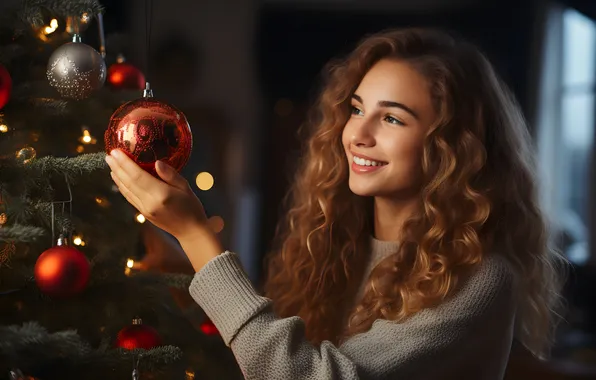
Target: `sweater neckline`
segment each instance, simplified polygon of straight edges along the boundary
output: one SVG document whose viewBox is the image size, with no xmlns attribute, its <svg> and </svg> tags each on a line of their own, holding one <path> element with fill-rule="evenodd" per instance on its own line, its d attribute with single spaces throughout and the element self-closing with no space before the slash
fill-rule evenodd
<svg viewBox="0 0 596 380">
<path fill-rule="evenodd" d="M 373 256 L 380 256 L 382 257 L 392 253 L 395 253 L 398 249 L 400 245 L 400 241 L 387 241 L 376 239 L 372 234 L 370 238 L 371 246 L 371 252 Z"/>
</svg>

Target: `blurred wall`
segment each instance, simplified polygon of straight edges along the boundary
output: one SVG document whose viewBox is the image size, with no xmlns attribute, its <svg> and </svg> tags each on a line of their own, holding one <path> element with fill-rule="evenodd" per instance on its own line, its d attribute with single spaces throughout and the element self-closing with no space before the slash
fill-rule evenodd
<svg viewBox="0 0 596 380">
<path fill-rule="evenodd" d="M 153 3 L 153 16 L 151 20 L 151 68 L 148 79 L 153 83 L 155 96 L 171 102 L 186 113 L 193 129 L 195 144 L 192 158 L 183 174 L 194 184 L 194 176 L 200 171 L 217 172 L 214 189 L 206 192 L 196 191 L 205 204 L 208 214 L 223 216 L 226 224 L 222 236 L 228 249 L 236 250 L 250 273 L 252 265 L 250 258 L 254 257 L 255 233 L 258 217 L 256 203 L 258 199 L 254 190 L 256 174 L 253 169 L 259 164 L 254 161 L 260 102 L 259 92 L 255 74 L 254 30 L 258 7 L 257 0 L 224 0 L 212 1 L 170 0 Z M 144 62 L 146 53 L 146 22 L 145 11 L 146 1 L 132 0 L 128 9 L 130 29 L 132 35 L 131 52 L 137 62 Z M 172 66 L 167 62 L 177 62 L 171 57 L 175 54 L 180 63 Z M 187 56 L 183 50 L 193 50 Z M 193 67 L 186 67 L 188 62 L 192 62 Z"/>
</svg>

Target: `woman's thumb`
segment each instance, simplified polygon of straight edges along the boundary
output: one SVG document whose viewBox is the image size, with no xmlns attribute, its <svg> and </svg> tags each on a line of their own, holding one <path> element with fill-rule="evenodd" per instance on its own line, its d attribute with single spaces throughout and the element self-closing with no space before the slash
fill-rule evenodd
<svg viewBox="0 0 596 380">
<path fill-rule="evenodd" d="M 155 168 L 158 175 L 163 181 L 181 190 L 185 190 L 188 188 L 188 184 L 186 180 L 172 167 L 160 160 L 155 162 Z"/>
</svg>

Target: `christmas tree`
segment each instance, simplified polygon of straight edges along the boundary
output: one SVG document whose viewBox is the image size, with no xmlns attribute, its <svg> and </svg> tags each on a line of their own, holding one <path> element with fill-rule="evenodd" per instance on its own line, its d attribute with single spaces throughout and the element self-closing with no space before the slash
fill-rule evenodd
<svg viewBox="0 0 596 380">
<path fill-rule="evenodd" d="M 61 66 L 52 63 L 54 53 L 71 41 L 83 41 L 94 30 L 102 31 L 103 7 L 96 0 L 8 0 L 0 4 L 0 379 L 117 379 L 135 377 L 143 379 L 241 378 L 233 356 L 195 303 L 189 302 L 188 287 L 193 273 L 165 273 L 144 270 L 143 261 L 149 251 L 160 250 L 169 254 L 182 254 L 178 245 L 156 228 L 143 223 L 143 217 L 130 207 L 112 183 L 104 159 L 103 135 L 113 112 L 123 103 L 141 96 L 137 83 L 143 84 L 142 74 L 131 65 L 120 71 L 126 78 L 111 78 L 111 86 L 103 85 L 106 67 L 116 64 L 117 51 L 105 51 L 103 42 L 95 49 L 85 44 L 86 53 L 97 55 L 94 77 L 90 79 L 83 71 L 72 78 L 57 78 Z"/>
</svg>

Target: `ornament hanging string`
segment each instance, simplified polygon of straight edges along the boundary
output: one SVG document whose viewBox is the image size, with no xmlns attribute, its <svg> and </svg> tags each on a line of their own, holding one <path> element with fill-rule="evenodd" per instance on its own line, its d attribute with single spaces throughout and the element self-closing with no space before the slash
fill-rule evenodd
<svg viewBox="0 0 596 380">
<path fill-rule="evenodd" d="M 133 361 L 133 367 L 132 376 L 132 380 L 139 380 L 140 378 L 138 367 L 141 356 L 141 354 L 137 354 L 133 353 L 132 357 Z"/>
<path fill-rule="evenodd" d="M 72 219 L 72 202 L 73 198 L 70 183 L 66 174 L 64 174 L 65 179 L 69 195 L 69 199 L 65 201 L 57 201 L 51 202 L 51 232 L 52 246 L 54 245 L 55 241 L 55 204 L 62 204 L 62 217 L 65 213 L 65 207 L 68 202 L 69 206 L 69 219 Z M 68 235 L 69 240 L 72 238 L 71 233 L 72 235 L 72 230 L 69 228 Z M 64 232 L 66 231 L 61 231 Z"/>
<path fill-rule="evenodd" d="M 104 28 L 103 18 L 103 14 L 102 13 L 98 13 L 96 17 L 97 17 L 98 23 L 99 43 L 100 43 L 99 50 L 100 55 L 105 59 L 106 55 L 105 33 Z"/>
<path fill-rule="evenodd" d="M 145 22 L 146 44 L 145 71 L 146 82 L 150 82 L 151 75 L 150 71 L 151 49 L 152 22 L 153 16 L 153 0 L 145 0 Z"/>
</svg>

